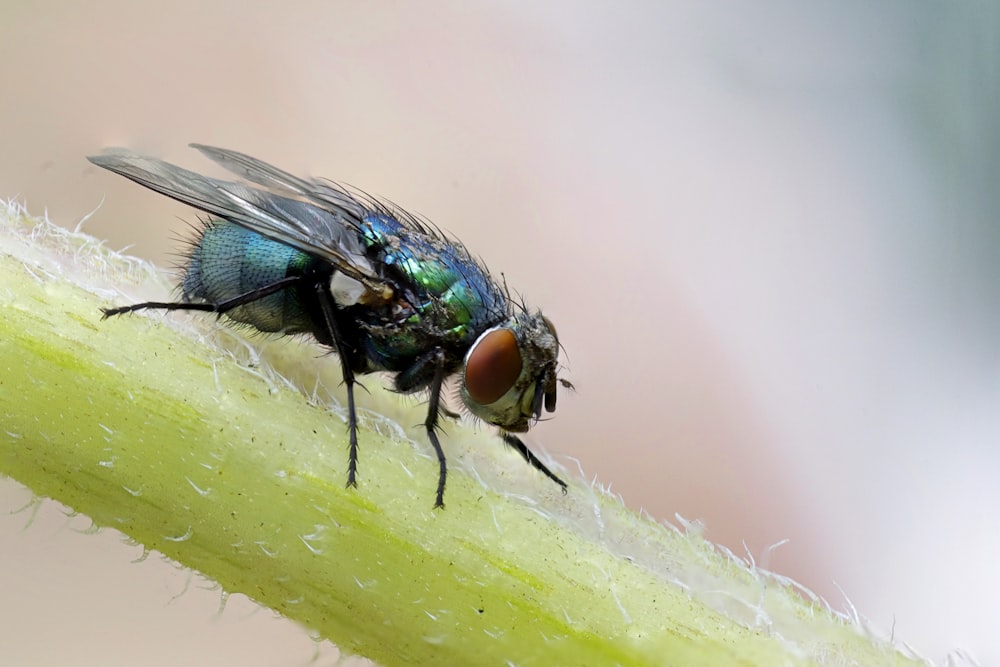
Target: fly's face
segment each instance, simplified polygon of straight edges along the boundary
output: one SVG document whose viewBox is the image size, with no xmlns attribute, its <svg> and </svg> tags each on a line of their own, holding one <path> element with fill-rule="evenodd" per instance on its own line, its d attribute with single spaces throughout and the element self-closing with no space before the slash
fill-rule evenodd
<svg viewBox="0 0 1000 667">
<path fill-rule="evenodd" d="M 555 411 L 557 387 L 558 341 L 555 329 L 551 322 L 539 313 L 520 312 L 510 320 L 483 333 L 466 354 L 460 391 L 463 402 L 475 416 L 506 431 L 515 432 L 526 432 L 530 425 L 541 417 L 543 406 L 546 412 Z"/>
</svg>

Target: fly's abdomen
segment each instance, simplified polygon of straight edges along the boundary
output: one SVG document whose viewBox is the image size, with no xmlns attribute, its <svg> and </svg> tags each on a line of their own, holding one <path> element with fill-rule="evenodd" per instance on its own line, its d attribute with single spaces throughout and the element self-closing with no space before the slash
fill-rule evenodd
<svg viewBox="0 0 1000 667">
<path fill-rule="evenodd" d="M 182 284 L 184 299 L 190 301 L 202 301 L 215 304 L 264 288 L 290 275 L 301 274 L 311 260 L 309 256 L 287 245 L 272 240 L 229 222 L 213 220 L 207 223 L 189 256 L 189 263 Z M 311 331 L 312 325 L 302 306 L 297 289 L 288 289 L 256 300 L 228 311 L 225 316 L 237 322 L 247 324 L 263 332 L 297 333 Z"/>
</svg>

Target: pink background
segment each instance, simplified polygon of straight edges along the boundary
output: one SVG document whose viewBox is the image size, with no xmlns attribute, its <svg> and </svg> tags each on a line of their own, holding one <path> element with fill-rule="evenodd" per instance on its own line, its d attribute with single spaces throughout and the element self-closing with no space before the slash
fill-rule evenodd
<svg viewBox="0 0 1000 667">
<path fill-rule="evenodd" d="M 104 201 L 86 230 L 166 264 L 193 212 L 91 167 L 83 158 L 106 145 L 124 145 L 199 169 L 212 168 L 185 144 L 195 141 L 239 149 L 298 172 L 326 176 L 381 194 L 455 233 L 557 324 L 577 393 L 562 396 L 557 417 L 532 431 L 531 442 L 621 493 L 629 505 L 668 521 L 678 514 L 705 522 L 708 537 L 808 586 L 842 610 L 849 607 L 936 660 L 961 647 L 985 662 L 1000 659 L 994 631 L 1000 614 L 1000 410 L 998 164 L 998 9 L 909 3 L 747 1 L 651 3 L 401 3 L 267 2 L 163 3 L 98 0 L 90 3 L 12 1 L 0 9 L 0 196 L 25 199 L 31 211 L 70 227 Z M 130 565 L 141 552 L 110 532 L 84 536 L 85 519 L 67 519 L 50 503 L 26 530 L 29 513 L 6 515 L 31 499 L 16 483 L 0 480 L 0 664 L 295 665 L 308 661 L 315 649 L 303 631 L 236 597 L 218 617 L 219 592 L 209 590 L 158 558 Z"/>
</svg>

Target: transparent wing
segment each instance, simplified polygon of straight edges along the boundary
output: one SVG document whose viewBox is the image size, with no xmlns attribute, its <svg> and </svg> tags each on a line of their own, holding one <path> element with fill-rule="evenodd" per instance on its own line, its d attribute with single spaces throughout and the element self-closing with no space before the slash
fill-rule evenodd
<svg viewBox="0 0 1000 667">
<path fill-rule="evenodd" d="M 248 181 L 276 192 L 267 192 L 245 184 L 220 180 L 204 176 L 161 160 L 118 148 L 107 149 L 100 155 L 87 157 L 91 162 L 169 197 L 330 262 L 343 274 L 360 281 L 374 294 L 385 294 L 390 288 L 377 275 L 366 257 L 360 231 L 365 210 L 364 206 L 347 193 L 326 185 L 304 180 L 243 154 L 201 146 L 195 146 L 209 157 Z"/>
<path fill-rule="evenodd" d="M 367 208 L 349 193 L 327 182 L 299 177 L 243 153 L 226 149 L 193 143 L 191 146 L 227 170 L 249 182 L 259 185 L 277 194 L 289 196 L 313 203 L 322 207 L 330 206 L 338 210 L 348 212 L 357 220 L 363 219 Z"/>
</svg>

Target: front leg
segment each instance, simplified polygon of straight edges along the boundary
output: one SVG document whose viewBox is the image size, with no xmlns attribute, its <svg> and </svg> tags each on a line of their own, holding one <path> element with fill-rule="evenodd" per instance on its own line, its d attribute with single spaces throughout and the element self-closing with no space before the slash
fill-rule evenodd
<svg viewBox="0 0 1000 667">
<path fill-rule="evenodd" d="M 448 416 L 456 416 L 441 403 L 441 392 L 444 381 L 449 373 L 446 369 L 449 367 L 445 351 L 438 346 L 430 351 L 420 355 L 408 368 L 398 373 L 394 382 L 396 390 L 405 393 L 414 392 L 426 387 L 429 393 L 428 410 L 424 424 L 428 436 L 439 462 L 439 478 L 434 508 L 444 507 L 443 498 L 447 474 L 446 458 L 438 438 L 437 427 L 442 412 Z"/>
<path fill-rule="evenodd" d="M 561 487 L 563 494 L 567 494 L 568 488 L 566 483 L 554 473 L 532 452 L 528 448 L 522 440 L 509 432 L 501 431 L 500 436 L 504 443 L 512 448 L 520 454 L 529 465 L 542 473 Z"/>
<path fill-rule="evenodd" d="M 437 436 L 436 431 L 441 410 L 440 397 L 441 390 L 445 376 L 444 363 L 444 353 L 440 350 L 436 350 L 434 358 L 435 366 L 435 371 L 429 387 L 428 413 L 424 423 L 428 437 L 438 458 L 439 466 L 439 477 L 434 508 L 444 508 L 443 497 L 447 474 L 446 458 Z"/>
</svg>

